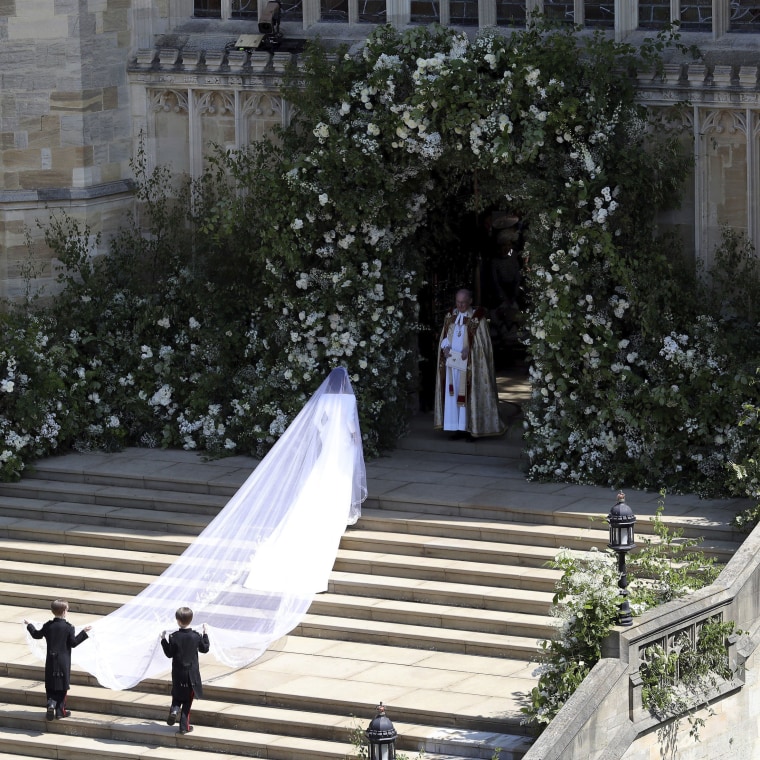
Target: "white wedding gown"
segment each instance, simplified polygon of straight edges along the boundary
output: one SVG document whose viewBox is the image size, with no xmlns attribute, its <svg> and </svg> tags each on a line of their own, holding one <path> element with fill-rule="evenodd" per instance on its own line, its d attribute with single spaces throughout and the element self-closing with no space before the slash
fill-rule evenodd
<svg viewBox="0 0 760 760">
<path fill-rule="evenodd" d="M 359 434 L 356 424 L 356 403 L 353 395 L 326 393 L 319 399 L 314 419 L 320 452 L 293 506 L 272 535 L 255 550 L 244 586 L 248 589 L 312 594 L 326 590 L 342 532 L 347 524 L 355 523 L 359 515 L 345 507 L 351 504 L 353 462 Z"/>
<path fill-rule="evenodd" d="M 72 652 L 74 664 L 93 674 L 104 687 L 126 689 L 146 678 L 167 671 L 169 663 L 158 642 L 162 631 L 175 629 L 174 611 L 182 605 L 194 610 L 193 627 L 207 626 L 213 657 L 230 667 L 241 667 L 257 659 L 269 645 L 296 627 L 306 613 L 315 593 L 325 589 L 345 525 L 357 522 L 366 492 L 366 479 L 356 401 L 345 368 L 333 370 L 270 451 L 220 513 L 161 576 L 121 608 L 93 623 L 89 639 Z M 29 637 L 33 650 L 44 657 L 44 651 Z"/>
</svg>

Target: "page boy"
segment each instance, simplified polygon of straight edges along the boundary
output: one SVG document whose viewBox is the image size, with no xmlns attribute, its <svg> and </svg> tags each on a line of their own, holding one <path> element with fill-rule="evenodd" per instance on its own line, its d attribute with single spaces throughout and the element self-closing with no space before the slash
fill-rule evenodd
<svg viewBox="0 0 760 760">
<path fill-rule="evenodd" d="M 202 697 L 202 686 L 200 674 L 198 653 L 208 653 L 210 644 L 204 623 L 202 635 L 189 627 L 193 617 L 193 611 L 188 607 L 180 607 L 174 614 L 180 629 L 166 637 L 166 631 L 162 632 L 160 640 L 165 656 L 172 658 L 172 702 L 167 722 L 169 726 L 174 725 L 179 715 L 179 734 L 190 733 L 194 729 L 190 724 L 190 709 L 195 696 Z"/>
<path fill-rule="evenodd" d="M 68 601 L 57 599 L 50 604 L 54 618 L 44 624 L 40 629 L 36 629 L 33 624 L 26 620 L 24 622 L 30 635 L 35 639 L 46 638 L 45 682 L 47 705 L 46 719 L 50 720 L 70 717 L 71 711 L 66 708 L 66 697 L 70 686 L 71 650 L 87 639 L 91 626 L 86 626 L 77 635 L 74 627 L 65 619 L 68 611 Z"/>
</svg>

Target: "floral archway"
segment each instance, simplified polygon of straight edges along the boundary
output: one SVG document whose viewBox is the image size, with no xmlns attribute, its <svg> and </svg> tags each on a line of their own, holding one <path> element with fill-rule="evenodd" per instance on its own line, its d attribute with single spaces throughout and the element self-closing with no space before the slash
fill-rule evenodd
<svg viewBox="0 0 760 760">
<path fill-rule="evenodd" d="M 735 373 L 719 323 L 684 306 L 673 239 L 656 228 L 657 213 L 678 201 L 690 160 L 674 115 L 652 114 L 635 101 L 635 72 L 656 70 L 662 49 L 678 43 L 662 34 L 637 47 L 537 24 L 507 36 L 486 29 L 475 38 L 441 27 L 377 28 L 358 49 L 334 53 L 313 45 L 284 91 L 297 108 L 294 122 L 273 140 L 215 158 L 201 182 L 174 208 L 189 209 L 182 225 L 168 208 L 162 178 L 141 176 L 140 202 L 153 227 L 149 236 L 124 233 L 104 267 L 70 279 L 55 309 L 71 373 L 87 368 L 74 396 L 81 399 L 79 428 L 139 441 L 148 431 L 156 442 L 209 450 L 265 452 L 330 366 L 347 365 L 358 390 L 367 453 L 392 446 L 405 427 L 416 374 L 417 295 L 436 254 L 436 238 L 427 221 L 455 194 L 468 198 L 473 214 L 491 206 L 518 209 L 527 225 L 528 337 L 533 398 L 525 417 L 530 476 L 583 482 L 710 489 L 722 487 L 724 463 L 747 448 L 737 417 L 749 385 Z M 62 226 L 50 238 L 65 264 L 76 268 L 86 259 L 66 242 L 72 229 Z M 144 279 L 126 277 L 136 260 L 148 260 L 157 272 L 146 296 Z M 114 355 L 92 361 L 92 342 Z"/>
</svg>

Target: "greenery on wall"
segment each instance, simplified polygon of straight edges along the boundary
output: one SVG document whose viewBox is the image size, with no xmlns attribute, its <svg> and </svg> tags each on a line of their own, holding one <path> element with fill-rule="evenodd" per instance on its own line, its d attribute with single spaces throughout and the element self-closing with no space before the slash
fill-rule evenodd
<svg viewBox="0 0 760 760">
<path fill-rule="evenodd" d="M 487 29 L 473 39 L 443 27 L 377 28 L 356 51 L 327 51 L 314 44 L 284 90 L 297 109 L 292 124 L 274 139 L 209 160 L 203 179 L 181 188 L 164 168 L 149 172 L 143 156 L 135 157 L 138 211 L 111 245 L 111 256 L 91 260 L 92 232 L 63 214 L 47 229 L 48 242 L 62 264 L 62 293 L 48 309 L 32 303 L 3 317 L 0 356 L 0 472 L 5 479 L 19 475 L 26 461 L 61 448 L 123 445 L 178 446 L 210 452 L 264 454 L 332 366 L 347 366 L 359 399 L 365 450 L 370 455 L 392 446 L 405 427 L 417 381 L 418 292 L 438 263 L 442 209 L 474 213 L 497 206 L 520 214 L 526 225 L 527 335 L 534 397 L 526 413 L 531 478 L 719 492 L 726 487 L 728 461 L 743 462 L 754 454 L 751 430 L 738 424 L 743 404 L 757 402 L 751 358 L 757 355 L 755 331 L 737 332 L 697 278 L 682 275 L 677 242 L 656 227 L 658 211 L 676 204 L 690 163 L 675 108 L 652 115 L 635 101 L 635 71 L 655 71 L 669 35 L 654 36 L 640 48 L 537 24 L 504 37 Z"/>
<path fill-rule="evenodd" d="M 541 664 L 535 674 L 540 678 L 522 711 L 526 716 L 523 722 L 539 732 L 547 726 L 601 658 L 603 642 L 613 627 L 617 625 L 621 600 L 616 555 L 611 551 L 584 553 L 562 550 L 551 565 L 563 571 L 553 601 L 552 614 L 559 620 L 555 637 L 541 642 Z M 691 727 L 691 735 L 697 737 L 704 722 L 696 710 L 708 703 L 722 679 L 730 681 L 734 676 L 728 660 L 727 638 L 735 632 L 734 622 L 716 619 L 702 625 L 695 642 L 681 635 L 667 651 L 657 644 L 645 649 L 641 666 L 643 706 L 661 720 L 675 719 L 676 724 L 685 713 Z M 713 560 L 699 551 L 700 540 L 684 538 L 683 531 L 670 529 L 663 523 L 664 493 L 653 521 L 653 537 L 642 536 L 643 546 L 629 557 L 628 569 L 629 579 L 628 592 L 631 612 L 636 615 L 708 585 L 716 579 L 720 569 Z"/>
<path fill-rule="evenodd" d="M 557 555 L 551 565 L 563 571 L 553 603 L 552 613 L 560 622 L 556 637 L 541 644 L 543 662 L 538 671 L 539 683 L 531 692 L 531 705 L 523 710 L 527 717 L 526 722 L 540 728 L 549 723 L 601 657 L 603 640 L 617 623 L 621 599 L 618 584 L 617 562 L 614 553 L 607 551 L 581 555 L 566 550 Z M 718 569 L 713 562 L 694 550 L 697 544 L 692 540 L 683 540 L 682 532 L 669 529 L 661 519 L 663 505 L 661 501 L 653 525 L 656 541 L 644 536 L 644 547 L 629 557 L 629 602 L 632 614 L 638 615 L 657 605 L 685 595 L 690 591 L 710 583 L 717 577 Z"/>
</svg>

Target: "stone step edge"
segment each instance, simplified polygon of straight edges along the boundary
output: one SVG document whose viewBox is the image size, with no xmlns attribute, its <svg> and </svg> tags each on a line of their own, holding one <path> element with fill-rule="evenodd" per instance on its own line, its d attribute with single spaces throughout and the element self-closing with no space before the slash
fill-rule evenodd
<svg viewBox="0 0 760 760">
<path fill-rule="evenodd" d="M 180 505 L 187 509 L 206 510 L 209 514 L 218 511 L 230 500 L 225 496 L 217 496 L 190 491 L 148 487 L 144 485 L 134 486 L 119 486 L 107 481 L 99 484 L 78 481 L 42 479 L 32 477 L 13 482 L 0 483 L 0 498 L 29 498 L 62 502 L 72 502 L 115 506 L 136 501 L 147 502 L 154 506 L 159 506 L 165 504 Z"/>
<path fill-rule="evenodd" d="M 204 680 L 204 703 L 215 702 L 295 711 L 305 711 L 325 715 L 344 715 L 351 718 L 359 707 L 370 711 L 373 705 L 361 705 L 334 697 L 315 697 L 270 689 L 259 689 L 255 687 L 225 686 L 216 683 L 217 677 Z M 393 720 L 416 725 L 439 726 L 447 728 L 480 732 L 499 733 L 506 723 L 520 735 L 531 735 L 522 724 L 522 714 L 489 716 L 453 714 L 443 707 L 428 708 L 393 705 Z M 168 674 L 165 678 L 147 678 L 125 693 L 104 689 L 91 674 L 74 667 L 71 674 L 72 689 L 70 693 L 74 704 L 79 689 L 92 688 L 103 694 L 111 695 L 120 693 L 158 696 L 167 706 L 170 699 L 170 683 Z M 43 689 L 44 679 L 44 664 L 19 663 L 0 663 L 5 672 L 0 677 L 38 683 Z M 522 667 L 524 660 L 503 658 Z M 504 676 L 505 685 L 513 679 Z"/>
<path fill-rule="evenodd" d="M 549 610 L 555 591 L 539 591 L 505 587 L 435 581 L 416 581 L 412 584 L 404 582 L 414 580 L 402 577 L 369 575 L 333 571 L 329 580 L 327 594 L 361 599 L 368 598 L 377 602 L 394 601 L 400 604 L 424 604 L 473 610 L 522 614 L 542 614 L 535 610 Z M 85 583 L 77 589 L 93 593 L 115 593 L 100 590 Z M 23 585 L 16 581 L 5 581 L 10 586 Z M 124 599 L 118 599 L 114 604 L 123 604 L 131 595 Z M 38 581 L 40 571 L 30 570 Z M 0 560 L 0 568 L 5 565 Z M 81 578 L 81 571 L 76 572 Z"/>
<path fill-rule="evenodd" d="M 463 630 L 395 622 L 390 623 L 362 618 L 344 618 L 334 615 L 307 613 L 289 635 L 302 636 L 310 638 L 336 638 L 343 641 L 354 641 L 387 644 L 398 641 L 409 648 L 497 657 L 503 657 L 508 651 L 517 659 L 534 659 L 538 652 L 537 640 L 551 635 L 551 629 L 547 628 L 547 636 L 491 633 L 466 629 L 467 637 L 462 636 Z M 86 598 L 73 594 L 67 596 L 71 611 L 98 614 L 98 601 L 93 597 L 106 595 L 100 592 L 86 592 Z M 0 601 L 9 598 L 22 599 L 29 602 L 34 596 L 27 587 L 19 587 L 19 592 L 15 596 L 0 588 Z M 49 589 L 43 589 L 44 593 L 37 594 L 42 604 L 50 598 Z M 110 603 L 111 611 L 121 605 Z M 105 607 L 106 603 L 101 601 L 101 606 Z"/>
<path fill-rule="evenodd" d="M 68 546 L 83 546 L 92 548 L 115 549 L 126 552 L 144 551 L 144 549 L 134 549 L 134 545 L 147 544 L 150 553 L 160 552 L 169 555 L 175 556 L 182 553 L 192 541 L 194 537 L 185 533 L 172 535 L 165 532 L 145 529 L 104 526 L 68 521 L 44 520 L 3 516 L 0 505 L 0 537 L 11 540 L 41 542 L 40 536 L 51 536 L 41 540 Z M 161 546 L 160 550 L 155 549 L 156 544 Z"/>
<path fill-rule="evenodd" d="M 554 550 L 547 551 L 528 564 L 527 558 L 522 564 L 506 564 L 490 561 L 482 561 L 467 559 L 453 559 L 447 556 L 441 556 L 394 553 L 384 551 L 387 547 L 382 543 L 379 551 L 366 549 L 345 549 L 342 543 L 338 549 L 334 565 L 352 563 L 369 568 L 368 575 L 376 575 L 375 569 L 382 566 L 401 568 L 417 568 L 427 573 L 447 570 L 462 575 L 500 576 L 505 580 L 510 577 L 538 574 L 552 581 L 560 577 L 561 572 L 548 566 L 550 561 L 558 552 Z M 88 547 L 83 544 L 60 544 L 10 539 L 0 539 L 0 548 L 4 548 L 6 558 L 19 553 L 25 558 L 33 554 L 39 559 L 46 558 L 60 563 L 61 558 L 67 559 L 66 566 L 77 567 L 97 566 L 97 560 L 101 559 L 111 566 L 118 560 L 124 567 L 133 563 L 129 561 L 136 553 L 135 562 L 139 567 L 152 566 L 158 576 L 177 559 L 177 555 L 104 549 L 101 555 L 101 547 Z M 480 556 L 474 547 L 471 552 L 474 556 Z M 142 569 L 143 573 L 150 575 L 149 571 Z M 414 571 L 409 575 L 414 578 Z"/>
<path fill-rule="evenodd" d="M 374 546 L 388 547 L 388 553 L 412 555 L 410 551 L 401 551 L 401 549 L 409 549 L 427 553 L 422 556 L 434 556 L 433 552 L 445 551 L 452 554 L 481 553 L 489 557 L 520 558 L 529 556 L 531 563 L 539 561 L 543 564 L 553 559 L 560 550 L 567 549 L 577 552 L 606 550 L 609 537 L 608 532 L 586 541 L 579 538 L 563 543 L 561 536 L 554 535 L 557 540 L 551 545 L 528 543 L 515 543 L 514 540 L 494 541 L 483 538 L 470 538 L 446 536 L 422 536 L 413 533 L 363 529 L 360 522 L 358 527 L 351 527 L 342 537 L 341 545 L 348 548 L 366 543 L 367 547 Z M 701 544 L 693 550 L 731 558 L 740 544 L 728 541 L 713 540 Z M 659 537 L 651 539 L 652 545 L 662 545 Z M 546 526 L 549 533 L 551 526 Z M 576 543 L 570 547 L 568 543 Z"/>
<path fill-rule="evenodd" d="M 440 559 L 443 555 L 451 560 L 476 564 L 491 564 L 542 567 L 554 559 L 559 550 L 551 547 L 490 542 L 465 539 L 411 536 L 407 534 L 398 534 L 351 530 L 343 534 L 340 543 L 341 550 L 376 555 L 380 554 L 419 559 Z M 52 552 L 65 558 L 77 558 L 80 562 L 108 554 L 109 563 L 120 562 L 124 564 L 160 566 L 159 573 L 175 561 L 177 555 L 126 549 L 105 549 L 78 544 L 61 544 L 57 542 L 31 541 L 24 539 L 0 538 L 0 548 L 5 549 L 6 555 L 23 549 L 31 554 L 43 555 Z M 585 549 L 573 549 L 579 553 Z M 193 543 L 188 539 L 187 546 Z M 251 543 L 251 550 L 256 545 Z"/>
<path fill-rule="evenodd" d="M 361 619 L 390 625 L 405 624 L 408 619 L 417 619 L 416 625 L 421 625 L 427 628 L 447 628 L 462 632 L 490 632 L 493 627 L 502 626 L 516 635 L 538 636 L 540 631 L 548 638 L 557 619 L 548 614 L 548 604 L 543 614 L 519 611 L 514 609 L 498 610 L 460 605 L 421 601 L 409 601 L 343 594 L 328 591 L 315 596 L 309 609 L 311 615 L 352 620 Z M 115 598 L 119 592 L 114 590 L 105 591 L 91 586 L 101 585 L 109 579 L 98 576 L 99 583 L 89 582 L 79 573 L 73 573 L 84 585 L 68 589 L 77 592 L 108 594 Z M 124 590 L 122 604 L 139 592 L 145 584 L 135 589 Z M 0 560 L 0 571 L 6 570 L 2 577 L 8 578 L 7 563 Z M 15 579 L 2 583 L 27 587 Z M 522 629 L 532 630 L 531 634 L 519 634 Z M 65 593 L 70 602 L 76 596 Z M 29 569 L 29 574 L 34 576 L 34 571 Z M 4 594 L 0 588 L 0 598 Z"/>
<path fill-rule="evenodd" d="M 45 722 L 44 714 L 39 718 L 18 714 L 14 715 L 5 709 L 0 712 L 0 724 L 5 730 L 22 726 L 28 730 L 46 731 L 45 735 L 55 739 L 57 749 L 63 737 L 69 737 L 70 746 L 80 754 L 70 754 L 71 758 L 111 758 L 115 755 L 93 747 L 85 754 L 80 742 L 91 740 L 99 742 L 110 741 L 117 746 L 123 743 L 138 744 L 145 748 L 162 747 L 166 749 L 173 747 L 195 750 L 199 759 L 218 749 L 225 751 L 231 757 L 255 757 L 261 753 L 273 760 L 285 760 L 294 756 L 307 760 L 312 757 L 319 760 L 344 760 L 352 746 L 347 743 L 310 740 L 222 729 L 197 727 L 192 735 L 178 736 L 175 728 L 166 727 L 165 736 L 138 720 L 130 720 L 123 717 L 108 721 L 98 714 L 78 713 L 62 721 Z M 56 751 L 54 757 L 61 758 L 60 752 Z M 17 725 L 5 728 L 11 721 Z"/>
<path fill-rule="evenodd" d="M 522 566 L 496 565 L 481 563 L 449 561 L 444 559 L 420 558 L 415 563 L 397 561 L 384 555 L 374 557 L 339 549 L 333 571 L 352 575 L 378 577 L 391 577 L 399 580 L 442 582 L 467 586 L 479 586 L 485 589 L 500 587 L 524 591 L 532 590 L 545 593 L 553 592 L 561 574 L 559 570 Z M 0 580 L 0 593 L 16 598 L 26 589 L 30 598 L 43 596 L 50 593 L 50 587 L 37 584 L 6 583 Z M 69 578 L 61 575 L 61 583 L 56 587 L 72 592 L 72 596 L 84 592 L 95 595 L 88 597 L 89 601 L 108 605 L 110 596 L 117 596 L 116 605 L 124 604 L 123 595 L 110 595 L 105 592 L 68 586 Z M 138 574 L 148 584 L 158 576 L 148 574 Z M 36 571 L 33 566 L 28 570 L 33 576 Z M 425 574 L 444 577 L 425 578 Z M 136 587 L 140 578 L 131 581 Z M 66 565 L 67 569 L 74 569 L 73 565 Z M 83 576 L 89 575 L 81 567 Z"/>
<path fill-rule="evenodd" d="M 392 525 L 395 532 L 419 535 L 446 536 L 438 532 L 445 526 L 470 539 L 478 539 L 481 534 L 511 536 L 517 534 L 521 539 L 525 536 L 543 538 L 549 534 L 553 546 L 560 548 L 566 546 L 562 541 L 569 541 L 605 548 L 609 539 L 609 530 L 605 521 L 588 519 L 587 524 L 521 521 L 513 522 L 468 516 L 445 522 L 430 517 L 429 513 L 417 513 L 387 509 L 363 508 L 361 517 L 355 528 L 375 530 L 374 524 Z M 721 534 L 723 538 L 704 538 L 704 545 L 731 548 L 742 544 L 747 535 L 725 522 Z M 684 538 L 702 538 L 701 531 L 708 528 L 715 533 L 716 526 L 691 525 L 687 523 L 664 519 L 664 524 L 673 530 L 690 528 L 697 535 L 691 536 L 684 532 Z M 656 544 L 660 541 L 654 533 L 651 523 L 642 521 L 636 525 L 636 536 L 644 536 Z"/>
<path fill-rule="evenodd" d="M 94 530 L 95 526 L 72 522 L 54 522 L 21 518 L 17 519 L 0 517 L 0 540 L 39 541 L 35 536 L 40 533 L 56 538 L 55 546 L 99 548 L 130 554 L 137 552 L 152 555 L 165 554 L 168 563 L 189 546 L 194 537 L 188 534 L 167 536 L 165 532 L 146 530 Z M 496 555 L 508 543 L 470 536 L 461 539 L 451 536 L 432 533 L 412 533 L 413 527 L 440 525 L 438 521 L 413 518 L 398 513 L 386 520 L 383 515 L 371 515 L 366 518 L 367 523 L 378 526 L 367 530 L 363 528 L 364 516 L 356 527 L 346 530 L 342 544 L 356 543 L 357 534 L 370 542 L 376 535 L 378 540 L 402 545 L 423 547 L 422 540 L 432 538 L 457 542 L 485 542 Z M 545 554 L 562 548 L 583 551 L 598 543 L 603 549 L 606 532 L 593 531 L 597 535 L 584 537 L 579 535 L 559 536 L 556 528 L 551 532 L 553 543 L 529 544 L 541 549 Z M 694 548 L 719 559 L 730 557 L 741 542 L 709 540 Z M 490 532 L 498 536 L 500 532 L 506 535 L 519 534 L 519 523 L 513 526 L 481 521 L 476 529 L 477 533 Z M 531 538 L 545 536 L 547 527 L 537 525 L 530 532 Z M 381 529 L 389 524 L 396 530 L 395 534 Z M 150 547 L 151 542 L 160 544 L 162 552 Z M 420 543 L 408 540 L 410 536 L 417 537 Z M 142 543 L 147 543 L 148 547 L 137 549 Z M 106 537 L 113 534 L 112 542 Z M 472 521 L 465 521 L 474 526 Z"/>
<path fill-rule="evenodd" d="M 537 595 L 535 600 L 543 604 L 553 597 L 555 575 L 548 577 L 546 585 L 551 585 L 551 589 L 544 591 L 505 585 L 497 586 L 477 583 L 478 575 L 476 567 L 471 574 L 472 578 L 467 581 L 443 581 L 410 577 L 406 575 L 385 575 L 346 571 L 332 569 L 329 580 L 328 592 L 347 596 L 370 597 L 383 601 L 386 596 L 377 596 L 372 593 L 350 594 L 334 588 L 339 585 L 362 589 L 375 590 L 385 587 L 388 593 L 396 594 L 400 590 L 407 590 L 418 596 L 428 593 L 439 595 L 445 594 L 451 598 L 471 598 L 475 597 L 494 600 L 502 596 L 503 602 L 520 602 L 514 597 L 529 593 Z M 98 585 L 105 580 L 116 582 L 123 581 L 123 585 L 134 585 L 139 591 L 158 577 L 158 573 L 144 571 L 115 570 L 111 571 L 94 564 L 74 564 L 70 560 L 62 565 L 72 571 L 66 579 L 68 589 L 83 591 L 99 591 L 88 587 L 87 582 L 93 578 Z M 6 568 L 11 572 L 21 575 L 30 574 L 36 579 L 46 574 L 60 580 L 62 576 L 54 570 L 43 571 L 24 560 L 0 560 L 0 568 Z M 9 591 L 10 587 L 20 585 L 18 581 L 11 582 L 3 581 L 0 585 L 1 590 L 7 582 Z M 45 557 L 47 553 L 30 551 L 28 557 Z M 425 604 L 424 600 L 401 599 L 400 602 L 414 601 Z M 448 604 L 448 606 L 466 607 L 470 604 Z M 43 588 L 42 584 L 32 583 L 31 587 Z M 75 586 L 75 578 L 83 582 Z M 69 560 L 74 559 L 73 555 L 66 555 Z M 60 555 L 50 554 L 51 558 Z M 526 570 L 520 565 L 519 570 Z"/>
<path fill-rule="evenodd" d="M 82 482 L 83 493 L 97 495 L 97 500 L 83 502 L 92 506 L 134 508 L 135 503 L 151 502 L 151 506 L 144 511 L 190 514 L 196 517 L 212 517 L 226 505 L 229 496 L 213 498 L 205 504 L 192 505 L 192 501 L 202 501 L 199 497 L 208 495 L 165 488 L 133 488 L 109 485 L 106 477 L 101 487 Z M 428 502 L 422 498 L 411 501 L 406 497 L 387 494 L 380 496 L 369 496 L 364 507 L 379 513 L 386 511 L 404 514 L 422 514 L 459 515 L 466 519 L 479 515 L 479 519 L 503 522 L 507 514 L 516 523 L 535 523 L 535 514 L 528 507 L 515 507 L 500 505 L 464 504 L 457 502 L 445 504 Z M 727 534 L 740 544 L 744 537 L 737 529 L 731 527 L 728 521 L 720 525 L 693 525 L 665 512 L 662 522 L 674 529 L 683 529 L 687 537 L 718 538 Z M 587 512 L 564 511 L 548 515 L 555 527 L 585 529 L 595 522 L 604 530 L 606 514 L 596 514 L 593 521 Z M 30 502 L 41 502 L 40 508 L 48 508 L 52 504 L 82 504 L 74 498 L 67 498 L 66 494 L 54 491 L 55 480 L 41 479 L 39 489 L 52 494 L 52 498 L 28 497 Z M 28 478 L 16 483 L 0 484 L 0 499 L 8 492 L 17 489 L 22 492 L 34 491 L 34 478 Z M 637 524 L 637 534 L 653 536 L 653 527 L 650 520 L 640 519 Z M 9 498 L 23 499 L 27 497 L 17 495 Z M 61 483 L 71 484 L 71 481 L 61 479 Z M 160 509 L 171 504 L 174 508 Z M 110 493 L 115 499 L 106 498 Z"/>
<path fill-rule="evenodd" d="M 366 507 L 377 511 L 383 511 L 442 516 L 463 519 L 480 519 L 486 521 L 503 521 L 534 523 L 535 513 L 530 512 L 528 507 L 506 507 L 502 505 L 487 505 L 456 502 L 444 503 L 439 499 L 434 503 L 418 499 L 411 500 L 408 495 L 399 495 L 395 499 L 391 493 L 375 497 L 369 496 L 365 502 Z M 730 527 L 730 520 L 712 525 L 693 525 L 686 521 L 670 522 L 666 520 L 665 524 L 672 529 L 683 529 L 685 538 L 720 538 L 730 534 L 732 540 L 740 542 L 746 537 L 740 530 Z M 593 522 L 587 512 L 564 511 L 547 514 L 547 525 L 554 527 L 573 527 L 581 529 L 592 522 L 603 524 L 607 514 L 597 513 Z M 642 520 L 636 524 L 636 535 L 653 535 L 653 528 L 649 522 Z"/>
<path fill-rule="evenodd" d="M 121 742 L 107 739 L 96 739 L 44 732 L 37 729 L 29 730 L 7 727 L 0 727 L 0 748 L 8 746 L 23 750 L 23 754 L 0 753 L 0 760 L 29 760 L 29 758 L 55 758 L 59 760 L 146 760 L 180 760 L 177 747 L 163 747 Z M 208 760 L 208 752 L 182 747 L 181 756 L 182 760 Z M 214 753 L 214 760 L 238 760 L 244 756 L 225 753 Z"/>
<path fill-rule="evenodd" d="M 307 614 L 292 633 L 299 632 L 303 635 L 309 635 L 310 630 L 326 631 L 334 635 L 341 631 L 358 636 L 360 640 L 375 640 L 379 637 L 383 641 L 403 641 L 408 642 L 420 640 L 435 644 L 440 648 L 425 646 L 436 651 L 453 651 L 447 647 L 453 647 L 455 651 L 460 651 L 463 644 L 465 654 L 477 654 L 485 656 L 485 652 L 492 652 L 491 656 L 500 657 L 504 652 L 521 653 L 526 660 L 537 659 L 539 652 L 536 637 L 524 637 L 516 635 L 471 631 L 467 631 L 467 636 L 464 641 L 461 632 L 397 622 L 389 631 L 386 624 L 379 621 L 360 619 L 353 626 L 346 622 L 352 620 L 333 616 Z"/>
<path fill-rule="evenodd" d="M 76 525 L 109 526 L 117 528 L 140 526 L 153 532 L 182 533 L 191 536 L 197 535 L 206 527 L 213 517 L 209 515 L 187 514 L 181 512 L 87 504 L 78 504 L 74 502 L 59 502 L 32 500 L 23 500 L 22 504 L 13 505 L 6 500 L 5 504 L 0 503 L 0 517 L 7 519 L 31 520 L 30 514 L 38 514 L 40 522 L 62 523 L 75 514 L 77 518 Z"/>
<path fill-rule="evenodd" d="M 247 723 L 280 729 L 257 728 L 253 730 L 257 733 L 299 736 L 295 732 L 306 726 L 316 724 L 322 726 L 317 732 L 328 739 L 330 734 L 350 734 L 356 727 L 358 720 L 355 715 L 335 712 L 328 713 L 255 704 L 242 704 L 204 698 L 196 701 L 193 706 L 193 724 L 215 727 L 222 723 L 236 722 L 243 731 Z M 135 701 L 132 693 L 109 691 L 107 698 L 103 698 L 103 688 L 79 686 L 69 699 L 70 706 L 76 715 L 83 712 L 99 715 L 103 714 L 93 707 L 105 703 L 112 718 L 143 718 L 164 726 L 170 700 L 168 695 L 148 694 Z M 406 745 L 418 748 L 429 741 L 441 745 L 471 747 L 482 743 L 485 737 L 501 746 L 519 739 L 529 743 L 529 739 L 518 723 L 514 724 L 518 732 L 500 734 L 484 729 L 450 729 L 434 725 L 393 720 L 396 730 L 404 737 Z M 24 681 L 20 679 L 3 679 L 0 683 L 0 701 L 44 712 L 45 691 L 43 683 Z M 367 724 L 371 718 L 372 705 L 359 705 L 367 714 Z M 394 710 L 389 705 L 389 714 Z"/>
<path fill-rule="evenodd" d="M 331 574 L 328 590 L 334 593 L 346 593 L 341 589 L 345 586 L 350 588 L 360 586 L 368 591 L 375 591 L 379 588 L 387 587 L 387 594 L 395 594 L 390 598 L 398 599 L 398 593 L 403 590 L 409 593 L 411 597 L 429 595 L 451 598 L 455 595 L 462 597 L 476 596 L 483 599 L 483 605 L 501 603 L 510 605 L 521 604 L 548 608 L 554 596 L 554 591 L 527 591 L 523 589 L 493 586 L 480 586 L 476 584 L 464 584 L 431 580 L 417 581 L 413 586 L 404 583 L 405 577 L 368 575 L 333 570 Z M 499 607 L 479 606 L 479 609 L 499 609 Z M 401 599 L 398 601 L 425 601 L 413 598 L 409 600 Z M 503 611 L 513 611 L 514 607 L 510 606 Z M 384 596 L 376 596 L 373 598 L 387 598 Z"/>
<path fill-rule="evenodd" d="M 452 559 L 452 555 L 461 554 L 478 556 L 483 553 L 488 557 L 509 560 L 518 560 L 514 564 L 519 567 L 545 567 L 561 549 L 543 546 L 512 544 L 475 539 L 461 539 L 446 537 L 417 536 L 409 533 L 393 533 L 355 529 L 346 530 L 342 538 L 338 557 L 344 552 L 355 552 L 351 555 L 344 555 L 344 559 L 356 559 L 356 553 L 413 558 L 422 561 L 441 558 L 434 554 L 446 555 L 454 567 L 456 562 L 478 565 L 492 564 L 509 566 L 509 563 L 484 563 L 467 559 Z M 100 549 L 108 550 L 112 559 L 121 559 L 126 563 L 133 554 L 143 558 L 153 566 L 168 566 L 179 555 L 143 551 L 133 548 L 114 549 L 109 547 L 88 545 L 84 537 L 96 531 L 82 531 L 79 524 L 69 533 L 78 539 L 75 543 L 40 541 L 30 538 L 31 527 L 36 522 L 24 518 L 16 529 L 13 522 L 3 525 L 0 520 L 0 546 L 4 545 L 9 549 L 16 543 L 36 543 L 43 552 L 45 544 L 53 548 L 56 555 L 60 552 L 67 556 L 91 556 Z M 719 551 L 710 551 L 709 545 L 704 547 L 704 553 L 718 558 L 731 556 L 737 547 L 721 546 Z M 194 538 L 189 536 L 183 540 L 176 536 L 175 543 L 177 550 L 188 547 Z M 57 531 L 45 530 L 46 523 L 42 522 L 40 529 L 46 534 L 58 535 Z M 150 541 L 162 534 L 153 530 L 146 541 Z M 66 535 L 65 527 L 68 523 L 55 523 Z M 565 547 L 575 552 L 582 552 L 588 549 Z M 357 548 L 347 550 L 346 546 Z M 397 551 L 403 547 L 407 551 Z"/>
</svg>

